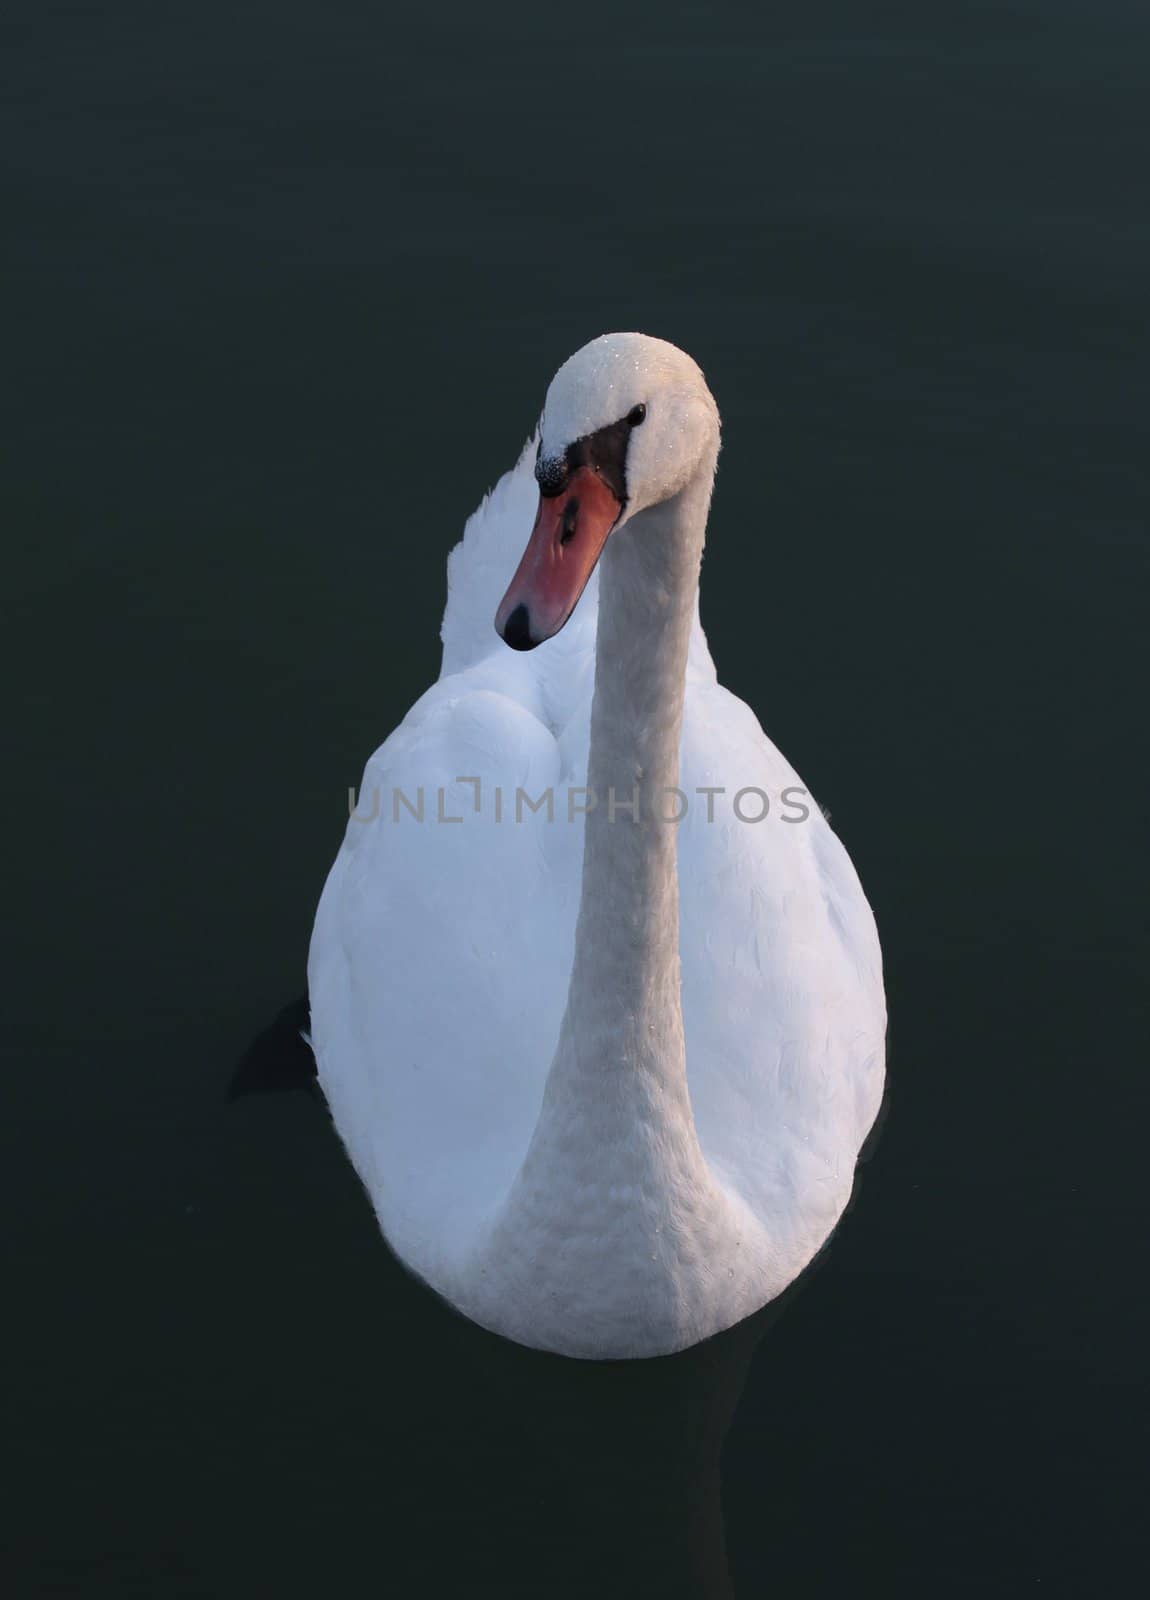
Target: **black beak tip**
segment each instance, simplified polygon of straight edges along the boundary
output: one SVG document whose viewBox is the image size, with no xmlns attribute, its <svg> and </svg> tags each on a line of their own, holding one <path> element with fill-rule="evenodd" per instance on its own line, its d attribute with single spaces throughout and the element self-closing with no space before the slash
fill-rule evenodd
<svg viewBox="0 0 1150 1600">
<path fill-rule="evenodd" d="M 527 651 L 533 649 L 539 641 L 535 640 L 531 635 L 529 613 L 525 604 L 521 603 L 508 615 L 500 631 L 505 643 L 512 648 L 519 651 Z"/>
</svg>

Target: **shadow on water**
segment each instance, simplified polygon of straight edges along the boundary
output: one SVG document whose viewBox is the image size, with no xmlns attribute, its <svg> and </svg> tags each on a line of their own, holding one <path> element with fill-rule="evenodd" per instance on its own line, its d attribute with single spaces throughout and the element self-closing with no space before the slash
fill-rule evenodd
<svg viewBox="0 0 1150 1600">
<path fill-rule="evenodd" d="M 460 1592 L 727 1597 L 735 1594 L 727 1560 L 719 1460 L 754 1354 L 795 1290 L 727 1333 L 675 1356 L 640 1362 L 580 1362 L 522 1348 L 469 1323 L 381 1249 L 372 1252 L 373 1289 L 382 1299 L 377 1341 L 359 1329 L 331 1400 L 337 1411 L 346 1405 L 338 1390 L 360 1362 L 365 1390 L 347 1421 L 360 1443 L 342 1429 L 326 1507 L 312 1507 L 311 1552 L 298 1548 L 292 1562 L 297 1579 L 308 1560 L 316 1562 L 316 1581 L 362 1567 L 374 1548 L 390 1582 L 457 1587 Z M 295 1005 L 253 1041 L 232 1081 L 232 1099 L 254 1091 L 308 1089 L 307 1056 L 299 1047 L 300 1005 Z"/>
</svg>

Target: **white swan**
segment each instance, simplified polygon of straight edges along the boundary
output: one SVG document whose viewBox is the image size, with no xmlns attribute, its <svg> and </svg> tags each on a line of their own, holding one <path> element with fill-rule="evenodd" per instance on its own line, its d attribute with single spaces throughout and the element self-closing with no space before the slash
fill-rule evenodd
<svg viewBox="0 0 1150 1600">
<path fill-rule="evenodd" d="M 719 686 L 697 615 L 698 574 L 719 443 L 719 413 L 697 365 L 673 345 L 636 333 L 597 338 L 563 365 L 549 387 L 538 438 L 471 519 L 450 560 L 442 674 L 372 758 L 317 913 L 309 965 L 312 1032 L 321 1087 L 388 1241 L 407 1265 L 474 1321 L 522 1343 L 579 1357 L 645 1357 L 680 1349 L 732 1325 L 781 1292 L 825 1241 L 850 1196 L 856 1157 L 883 1094 L 885 1016 L 880 953 L 872 915 L 843 846 L 747 707 Z"/>
</svg>

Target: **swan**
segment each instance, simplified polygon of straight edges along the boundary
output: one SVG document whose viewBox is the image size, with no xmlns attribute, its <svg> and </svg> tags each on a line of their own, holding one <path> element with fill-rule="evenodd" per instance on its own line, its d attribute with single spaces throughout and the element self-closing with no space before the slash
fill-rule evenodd
<svg viewBox="0 0 1150 1600">
<path fill-rule="evenodd" d="M 602 335 L 571 356 L 551 381 L 536 435 L 473 516 L 449 559 L 441 675 L 370 759 L 316 915 L 308 965 L 312 1046 L 329 1111 L 390 1245 L 406 1266 L 470 1319 L 518 1343 L 583 1359 L 653 1357 L 688 1347 L 737 1323 L 779 1294 L 816 1254 L 848 1203 L 858 1152 L 882 1100 L 886 1019 L 880 950 L 873 916 L 844 846 L 747 706 L 720 686 L 698 616 L 699 571 L 721 436 L 718 409 L 697 363 L 671 343 L 635 332 Z"/>
</svg>

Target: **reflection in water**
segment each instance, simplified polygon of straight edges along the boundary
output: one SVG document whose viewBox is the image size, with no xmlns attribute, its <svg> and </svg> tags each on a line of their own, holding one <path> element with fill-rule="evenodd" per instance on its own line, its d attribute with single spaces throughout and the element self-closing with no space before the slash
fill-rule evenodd
<svg viewBox="0 0 1150 1600">
<path fill-rule="evenodd" d="M 726 1552 L 720 1486 L 720 1454 L 756 1347 L 789 1295 L 723 1335 L 675 1356 L 640 1362 L 582 1362 L 524 1349 L 468 1323 L 404 1270 L 384 1247 L 356 1257 L 349 1270 L 370 1273 L 385 1309 L 370 1339 L 354 1345 L 348 1360 L 362 1362 L 363 1401 L 347 1425 L 371 1441 L 343 1439 L 347 1454 L 332 1463 L 332 1505 L 326 1520 L 327 1555 L 316 1557 L 327 1576 L 361 1569 L 387 1551 L 381 1589 L 396 1581 L 458 1585 L 458 1592 L 733 1596 Z M 297 1046 L 298 1008 L 291 1008 L 252 1045 L 233 1083 L 233 1093 L 307 1086 Z"/>
<path fill-rule="evenodd" d="M 502 1436 L 498 1457 L 502 1470 L 481 1491 L 491 1525 L 505 1524 L 505 1535 L 489 1553 L 507 1580 L 522 1563 L 521 1582 L 533 1571 L 551 1587 L 561 1584 L 664 1594 L 731 1595 L 720 1492 L 720 1455 L 756 1346 L 776 1312 L 772 1307 L 708 1343 L 671 1357 L 641 1362 L 582 1363 L 524 1350 L 474 1328 L 443 1308 L 452 1321 L 452 1345 L 458 1361 L 449 1380 L 460 1389 L 457 1418 L 462 1430 Z M 509 1504 L 526 1505 L 533 1487 L 538 1521 L 526 1539 L 516 1518 L 506 1521 Z"/>
</svg>

